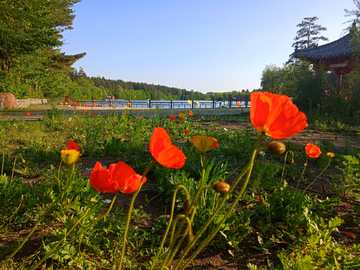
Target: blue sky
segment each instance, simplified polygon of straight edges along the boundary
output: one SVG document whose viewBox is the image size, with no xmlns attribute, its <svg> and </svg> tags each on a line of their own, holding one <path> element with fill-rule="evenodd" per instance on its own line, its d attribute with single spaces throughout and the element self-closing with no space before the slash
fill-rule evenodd
<svg viewBox="0 0 360 270">
<path fill-rule="evenodd" d="M 292 45 L 298 29 L 297 25 L 306 17 L 319 17 L 316 23 L 328 28 L 322 34 L 331 42 L 341 37 L 341 31 L 350 24 L 342 24 L 351 18 L 345 16 L 344 9 L 356 9 L 352 0 L 304 0 L 300 1 L 288 0 L 260 0 L 254 1 L 234 0 L 93 0 L 84 0 L 74 6 L 76 17 L 73 24 L 73 30 L 68 30 L 63 33 L 65 45 L 61 48 L 66 54 L 87 53 L 84 58 L 75 63 L 74 68 L 82 67 L 88 76 L 98 76 L 113 79 L 162 85 L 203 92 L 223 92 L 246 89 L 252 90 L 260 87 L 261 74 L 266 65 L 275 64 L 281 68 L 293 51 Z"/>
</svg>

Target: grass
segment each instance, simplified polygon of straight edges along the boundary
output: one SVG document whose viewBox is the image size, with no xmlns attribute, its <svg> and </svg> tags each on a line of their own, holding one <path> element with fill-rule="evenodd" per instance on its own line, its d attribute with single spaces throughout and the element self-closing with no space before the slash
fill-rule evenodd
<svg viewBox="0 0 360 270">
<path fill-rule="evenodd" d="M 201 176 L 201 161 L 198 153 L 190 141 L 193 135 L 214 136 L 219 142 L 219 148 L 207 152 L 206 185 L 211 185 L 221 180 L 231 183 L 249 160 L 258 133 L 251 127 L 248 113 L 221 116 L 211 112 L 207 115 L 194 114 L 183 120 L 170 121 L 167 115 L 163 116 L 157 111 L 151 116 L 138 117 L 134 112 L 128 112 L 91 115 L 82 111 L 69 115 L 53 106 L 40 121 L 8 120 L 0 122 L 0 140 L 2 144 L 2 168 L 0 180 L 0 234 L 2 241 L 0 250 L 0 265 L 25 236 L 22 232 L 29 231 L 35 223 L 41 221 L 36 232 L 29 240 L 24 249 L 4 265 L 1 269 L 30 269 L 40 262 L 42 269 L 113 269 L 117 267 L 125 226 L 127 206 L 125 195 L 116 199 L 115 206 L 109 215 L 96 221 L 109 207 L 107 200 L 114 198 L 108 194 L 101 194 L 92 188 L 87 177 L 82 176 L 83 165 L 77 164 L 72 172 L 60 164 L 60 150 L 65 149 L 69 139 L 75 141 L 81 148 L 83 162 L 113 160 L 127 162 L 139 175 L 143 172 L 151 157 L 148 146 L 154 128 L 160 126 L 167 130 L 174 145 L 178 146 L 187 157 L 185 165 L 181 170 L 168 169 L 157 164 L 151 169 L 140 200 L 142 205 L 134 208 L 126 246 L 128 252 L 123 261 L 124 269 L 150 269 L 153 258 L 159 250 L 161 240 L 168 222 L 169 204 L 178 185 L 185 186 L 192 196 L 196 194 Z M 358 208 L 358 174 L 360 163 L 357 149 L 342 149 L 331 162 L 325 178 L 317 180 L 322 184 L 329 183 L 336 196 L 324 198 L 317 193 L 304 192 L 301 188 L 307 186 L 329 162 L 326 152 L 336 150 L 331 141 L 323 140 L 319 145 L 323 152 L 319 159 L 309 161 L 309 167 L 301 174 L 306 157 L 303 147 L 291 142 L 286 143 L 287 149 L 292 151 L 295 162 L 290 164 L 284 156 L 266 154 L 257 158 L 247 191 L 226 220 L 220 222 L 230 205 L 226 203 L 216 215 L 215 209 L 220 205 L 221 196 L 210 188 L 204 193 L 193 224 L 194 235 L 210 217 L 215 217 L 201 237 L 200 241 L 206 238 L 221 223 L 220 231 L 208 245 L 224 254 L 236 257 L 258 255 L 266 259 L 255 261 L 237 261 L 239 269 L 358 269 L 360 262 L 358 255 L 360 246 L 358 241 L 343 232 L 356 234 L 360 221 L 360 212 Z M 309 123 L 310 129 L 340 133 L 349 131 L 340 120 L 331 120 L 326 116 Z M 180 192 L 175 202 L 175 213 L 181 215 L 185 194 Z M 344 200 L 353 216 L 344 220 L 338 210 Z M 238 130 L 221 128 L 223 124 L 243 124 L 245 128 Z M 156 191 L 146 191 L 146 184 L 156 184 Z M 239 191 L 237 187 L 228 202 L 233 201 Z M 160 252 L 160 260 L 164 260 L 166 246 Z M 41 179 L 28 185 L 24 179 Z M 301 182 L 300 190 L 295 188 L 299 178 Z M 178 257 L 175 257 L 170 265 L 174 266 Z M 263 139 L 265 146 L 271 139 Z M 184 129 L 191 131 L 185 135 Z M 70 185 L 66 184 L 71 177 Z"/>
</svg>

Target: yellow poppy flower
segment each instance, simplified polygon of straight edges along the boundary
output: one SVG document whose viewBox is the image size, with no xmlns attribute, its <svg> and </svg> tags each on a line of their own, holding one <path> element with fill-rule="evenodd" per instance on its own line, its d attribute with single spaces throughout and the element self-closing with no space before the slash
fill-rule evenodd
<svg viewBox="0 0 360 270">
<path fill-rule="evenodd" d="M 69 149 L 65 150 L 61 150 L 61 159 L 63 163 L 69 166 L 70 165 L 78 161 L 78 160 L 81 155 L 82 154 L 78 151 L 73 149 Z"/>
<path fill-rule="evenodd" d="M 191 105 L 192 105 L 192 103 L 189 99 L 188 101 L 188 104 Z"/>
<path fill-rule="evenodd" d="M 219 144 L 217 139 L 213 137 L 208 137 L 197 135 L 192 138 L 192 142 L 199 152 L 204 153 L 210 150 L 211 149 L 218 148 Z"/>
<path fill-rule="evenodd" d="M 199 106 L 200 106 L 200 104 L 197 100 L 196 102 L 196 105 Z"/>
<path fill-rule="evenodd" d="M 328 152 L 327 155 L 330 159 L 331 158 L 335 157 L 335 154 L 331 152 Z"/>
</svg>

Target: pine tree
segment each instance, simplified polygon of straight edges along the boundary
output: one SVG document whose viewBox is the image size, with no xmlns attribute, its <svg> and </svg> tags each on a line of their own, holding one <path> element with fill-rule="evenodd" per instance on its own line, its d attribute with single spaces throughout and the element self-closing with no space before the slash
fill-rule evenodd
<svg viewBox="0 0 360 270">
<path fill-rule="evenodd" d="M 294 37 L 295 42 L 291 45 L 297 49 L 301 49 L 315 47 L 318 45 L 318 40 L 328 41 L 328 38 L 327 38 L 323 36 L 319 36 L 321 31 L 325 31 L 328 29 L 327 28 L 320 25 L 315 24 L 315 22 L 319 18 L 315 16 L 316 17 L 306 17 L 301 23 L 296 26 L 300 27 L 295 38 Z"/>
</svg>

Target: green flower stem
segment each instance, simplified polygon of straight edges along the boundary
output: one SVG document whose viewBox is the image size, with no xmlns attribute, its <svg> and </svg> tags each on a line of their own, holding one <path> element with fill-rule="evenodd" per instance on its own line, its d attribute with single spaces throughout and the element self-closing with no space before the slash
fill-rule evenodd
<svg viewBox="0 0 360 270">
<path fill-rule="evenodd" d="M 185 213 L 185 216 L 188 217 L 190 212 L 189 212 L 192 208 L 192 210 L 190 218 L 190 222 L 192 223 L 195 216 L 196 210 L 196 205 L 199 197 L 198 195 L 192 202 L 189 208 L 188 212 Z M 185 220 L 186 219 L 182 220 L 175 234 L 176 236 L 175 238 L 177 238 L 177 237 L 182 230 L 183 227 L 185 223 Z M 199 196 L 201 193 L 204 189 L 213 188 L 213 186 L 206 186 L 202 188 L 198 194 Z M 171 243 L 173 238 L 174 238 L 174 231 L 173 231 L 170 238 L 170 243 Z M 178 249 L 176 249 L 172 252 L 175 253 L 176 253 Z"/>
<path fill-rule="evenodd" d="M 51 249 L 49 253 L 48 253 L 33 267 L 29 270 L 34 270 L 43 262 L 52 255 L 55 251 L 60 245 L 68 236 L 75 228 L 81 220 L 83 220 L 88 213 L 89 213 L 90 209 L 87 209 L 84 215 L 76 221 L 74 225 L 70 228 L 61 240 Z"/>
<path fill-rule="evenodd" d="M 7 196 L 11 187 L 14 174 L 15 167 L 17 158 L 17 154 L 16 154 L 13 165 L 12 174 L 10 180 L 9 187 L 7 189 L 6 196 Z"/>
<path fill-rule="evenodd" d="M 304 189 L 303 193 L 305 193 L 306 190 L 320 177 L 329 166 L 331 162 L 331 158 L 330 158 L 328 163 L 327 165 L 314 180 Z"/>
<path fill-rule="evenodd" d="M 225 197 L 224 195 L 219 205 L 213 214 L 205 223 L 196 234 L 194 239 L 187 248 L 186 247 L 174 268 L 175 269 L 176 269 L 187 254 L 192 248 L 207 228 L 215 218 L 216 216 L 220 211 L 225 203 L 227 199 L 228 195 L 232 194 L 237 185 L 244 175 L 250 170 L 251 171 L 254 164 L 255 157 L 258 152 L 257 148 L 258 148 L 261 142 L 261 141 L 265 135 L 264 133 L 261 133 L 254 146 L 255 149 L 248 164 L 244 169 L 237 177 L 234 181 Z M 243 195 L 242 194 L 242 192 L 244 192 L 249 180 L 248 180 L 246 181 L 245 181 L 241 190 L 239 194 Z M 195 257 L 200 251 L 198 248 L 196 255 L 191 257 L 191 259 Z M 234 201 L 234 203 L 238 203 L 237 202 L 241 197 L 238 196 L 237 200 Z M 222 222 L 220 222 L 218 227 L 220 228 Z M 250 174 L 249 172 L 248 177 L 249 179 L 251 173 Z M 215 229 L 215 233 L 217 233 L 217 229 Z M 187 264 L 190 262 L 188 260 Z M 205 244 L 201 247 L 205 246 Z"/>
<path fill-rule="evenodd" d="M 169 222 L 166 229 L 165 233 L 164 233 L 162 241 L 159 249 L 155 256 L 150 269 L 151 270 L 154 268 L 157 262 L 159 256 L 162 250 L 168 234 L 171 227 L 171 225 L 174 213 L 175 208 L 176 200 L 177 193 L 179 189 L 183 189 L 184 190 L 186 194 L 186 198 L 190 198 L 189 193 L 185 186 L 181 185 L 178 185 L 175 190 L 173 196 L 171 212 Z M 172 241 L 171 239 L 170 243 Z"/>
<path fill-rule="evenodd" d="M 24 197 L 25 196 L 21 195 L 20 202 L 18 206 L 11 216 L 9 218 L 7 223 L 5 223 L 1 226 L 0 227 L 1 228 L 2 228 L 8 224 L 13 216 L 14 216 L 19 209 L 22 203 L 22 201 Z"/>
<path fill-rule="evenodd" d="M 297 190 L 302 177 L 308 164 L 308 158 L 307 156 L 306 161 L 304 165 L 304 168 L 301 174 L 297 184 L 296 189 Z"/>
<path fill-rule="evenodd" d="M 185 269 L 185 268 L 197 255 L 213 238 L 218 232 L 220 229 L 222 225 L 231 214 L 238 201 L 240 200 L 244 193 L 249 182 L 253 167 L 256 155 L 257 155 L 258 151 L 259 150 L 254 150 L 249 163 L 249 167 L 246 180 L 245 181 L 239 193 L 228 210 L 227 211 L 225 215 L 213 231 L 206 238 L 192 254 L 182 267 L 179 269 Z M 190 249 L 195 245 L 196 241 L 201 235 L 203 231 L 203 229 L 200 234 L 200 230 L 195 237 L 193 241 L 184 251 L 182 255 L 179 259 L 176 265 L 175 264 L 174 270 L 178 268 L 183 259 Z M 215 215 L 214 213 L 213 218 Z M 262 138 L 262 136 L 259 137 Z"/>
<path fill-rule="evenodd" d="M 294 152 L 291 150 L 290 150 L 286 152 L 284 162 L 282 174 L 280 183 L 282 187 L 284 179 L 285 166 L 286 167 L 287 156 L 289 152 L 292 154 L 292 159 L 294 156 Z"/>
<path fill-rule="evenodd" d="M 32 229 L 18 247 L 14 250 L 10 256 L 6 258 L 0 266 L 0 268 L 14 256 L 24 245 L 37 228 L 42 221 L 52 209 L 59 201 L 68 189 L 71 183 L 71 176 L 70 174 L 66 185 L 66 186 L 58 196 L 50 205 L 36 223 Z"/>
<path fill-rule="evenodd" d="M 167 266 L 167 265 L 175 255 L 177 251 L 181 245 L 186 236 L 188 232 L 191 227 L 191 220 L 187 217 L 184 215 L 181 215 L 177 216 L 174 222 L 173 227 L 172 234 L 174 233 L 176 225 L 179 219 L 182 218 L 184 222 L 186 221 L 188 226 L 187 227 L 184 233 L 178 244 L 175 248 L 176 249 L 172 250 L 174 246 L 176 241 L 172 241 L 170 242 L 167 254 L 160 269 L 160 270 Z M 175 235 L 175 239 L 179 239 L 178 238 L 180 234 L 180 230 L 177 230 Z M 173 236 L 172 239 L 174 239 Z"/>
<path fill-rule="evenodd" d="M 137 191 L 133 194 L 130 204 L 129 208 L 126 222 L 125 226 L 125 230 L 123 238 L 122 249 L 120 258 L 120 262 L 118 268 L 120 270 L 121 270 L 122 264 L 123 259 L 125 251 L 127 234 L 128 233 L 128 229 L 131 217 L 132 210 L 135 199 L 140 191 L 141 190 L 143 178 L 144 178 L 152 166 L 155 164 L 156 160 L 153 158 L 152 159 L 145 169 L 141 179 L 139 187 Z"/>
</svg>

